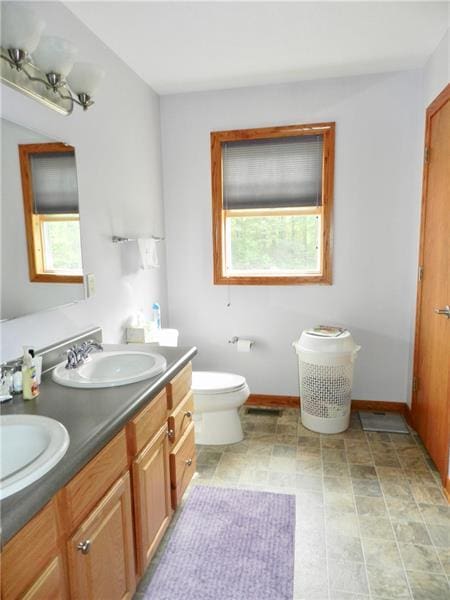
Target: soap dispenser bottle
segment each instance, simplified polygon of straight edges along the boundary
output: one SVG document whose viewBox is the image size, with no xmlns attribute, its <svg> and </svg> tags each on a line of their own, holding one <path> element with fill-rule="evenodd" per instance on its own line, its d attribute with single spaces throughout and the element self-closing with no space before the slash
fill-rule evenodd
<svg viewBox="0 0 450 600">
<path fill-rule="evenodd" d="M 33 359 L 27 347 L 24 347 L 24 352 L 22 366 L 22 374 L 23 396 L 24 400 L 29 400 L 34 398 L 39 395 L 39 387 L 37 382 L 36 373 L 36 367 L 33 363 Z"/>
</svg>

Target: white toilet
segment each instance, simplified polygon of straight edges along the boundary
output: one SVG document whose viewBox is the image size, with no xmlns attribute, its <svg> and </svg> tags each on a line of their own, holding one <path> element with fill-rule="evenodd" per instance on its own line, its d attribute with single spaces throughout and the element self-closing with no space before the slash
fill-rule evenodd
<svg viewBox="0 0 450 600">
<path fill-rule="evenodd" d="M 218 372 L 194 371 L 192 375 L 192 389 L 194 397 L 194 416 L 196 443 L 203 445 L 223 445 L 232 444 L 242 441 L 244 436 L 238 411 L 248 398 L 250 393 L 249 388 L 244 377 L 235 374 Z"/>
</svg>

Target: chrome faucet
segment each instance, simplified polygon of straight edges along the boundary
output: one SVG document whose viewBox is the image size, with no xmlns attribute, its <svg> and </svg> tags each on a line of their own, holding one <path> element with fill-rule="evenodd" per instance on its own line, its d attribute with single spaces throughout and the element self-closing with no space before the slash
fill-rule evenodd
<svg viewBox="0 0 450 600">
<path fill-rule="evenodd" d="M 99 343 L 93 340 L 88 340 L 79 345 L 75 345 L 69 348 L 66 353 L 67 358 L 67 362 L 65 366 L 66 369 L 76 369 L 79 365 L 84 363 L 89 358 L 89 354 L 94 350 L 103 351 L 103 346 Z"/>
</svg>

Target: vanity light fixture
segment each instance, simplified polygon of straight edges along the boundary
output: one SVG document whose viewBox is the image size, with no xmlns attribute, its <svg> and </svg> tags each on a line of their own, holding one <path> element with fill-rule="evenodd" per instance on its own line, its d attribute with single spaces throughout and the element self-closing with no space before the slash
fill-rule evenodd
<svg viewBox="0 0 450 600">
<path fill-rule="evenodd" d="M 71 114 L 74 102 L 86 110 L 93 104 L 92 96 L 104 76 L 104 71 L 99 66 L 89 63 L 74 63 L 78 50 L 72 43 L 62 38 L 51 36 L 41 36 L 46 23 L 27 7 L 14 2 L 3 2 L 2 7 L 2 23 L 1 36 L 2 80 L 12 87 L 18 89 L 65 114 Z"/>
</svg>

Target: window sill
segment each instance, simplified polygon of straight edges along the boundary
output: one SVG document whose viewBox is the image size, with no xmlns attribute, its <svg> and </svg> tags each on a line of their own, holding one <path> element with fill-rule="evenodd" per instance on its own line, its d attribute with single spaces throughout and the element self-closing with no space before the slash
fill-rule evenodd
<svg viewBox="0 0 450 600">
<path fill-rule="evenodd" d="M 74 284 L 82 284 L 84 280 L 82 275 L 61 275 L 46 273 L 37 273 L 30 277 L 31 282 L 51 283 Z"/>
<path fill-rule="evenodd" d="M 323 274 L 321 275 L 295 276 L 234 276 L 228 277 L 221 275 L 214 276 L 214 284 L 217 285 L 312 285 L 316 284 L 325 285 L 331 285 L 332 283 L 331 276 Z"/>
</svg>

